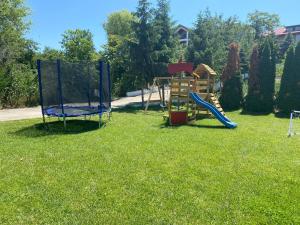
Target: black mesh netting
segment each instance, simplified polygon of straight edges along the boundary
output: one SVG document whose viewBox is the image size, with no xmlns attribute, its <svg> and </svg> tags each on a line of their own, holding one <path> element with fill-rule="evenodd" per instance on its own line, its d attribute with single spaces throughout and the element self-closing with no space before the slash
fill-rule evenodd
<svg viewBox="0 0 300 225">
<path fill-rule="evenodd" d="M 43 111 L 46 114 L 52 116 L 77 116 L 101 113 L 110 109 L 111 104 L 110 103 L 111 99 L 110 90 L 110 78 L 109 65 L 104 62 L 99 62 L 85 63 L 87 62 L 72 63 L 58 60 L 56 61 L 38 61 L 39 71 L 40 94 Z"/>
</svg>

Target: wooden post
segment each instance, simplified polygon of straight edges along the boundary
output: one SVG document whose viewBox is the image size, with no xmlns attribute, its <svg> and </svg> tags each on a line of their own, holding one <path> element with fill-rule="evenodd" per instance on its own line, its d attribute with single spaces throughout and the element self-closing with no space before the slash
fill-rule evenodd
<svg viewBox="0 0 300 225">
<path fill-rule="evenodd" d="M 156 78 L 154 78 L 152 86 L 151 85 L 150 91 L 146 105 L 145 109 L 145 113 L 147 111 L 149 106 L 152 95 L 152 94 L 154 91 L 154 87 L 156 83 Z"/>
<path fill-rule="evenodd" d="M 210 74 L 208 73 L 207 87 L 207 95 L 209 95 L 210 91 Z"/>
</svg>

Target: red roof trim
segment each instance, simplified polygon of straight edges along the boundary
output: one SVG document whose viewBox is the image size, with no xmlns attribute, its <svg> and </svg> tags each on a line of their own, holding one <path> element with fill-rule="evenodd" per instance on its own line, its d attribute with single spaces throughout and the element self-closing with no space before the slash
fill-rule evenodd
<svg viewBox="0 0 300 225">
<path fill-rule="evenodd" d="M 290 34 L 288 33 L 295 34 L 300 34 L 300 31 L 295 31 L 293 32 L 286 32 L 278 34 L 275 33 L 275 36 L 284 36 Z"/>
<path fill-rule="evenodd" d="M 168 67 L 168 73 L 170 74 L 174 74 L 182 72 L 186 72 L 191 74 L 193 71 L 193 64 L 191 63 L 178 63 L 174 64 L 169 64 Z"/>
</svg>

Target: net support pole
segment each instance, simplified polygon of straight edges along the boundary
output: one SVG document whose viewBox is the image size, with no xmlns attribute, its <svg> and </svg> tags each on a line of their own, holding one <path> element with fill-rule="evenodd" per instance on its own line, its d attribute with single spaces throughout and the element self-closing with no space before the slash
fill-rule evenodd
<svg viewBox="0 0 300 225">
<path fill-rule="evenodd" d="M 57 61 L 57 70 L 58 86 L 59 91 L 60 105 L 63 117 L 64 125 L 64 129 L 66 129 L 66 119 L 64 111 L 63 98 L 62 91 L 61 74 L 61 62 L 58 58 Z"/>
<path fill-rule="evenodd" d="M 45 121 L 44 106 L 43 100 L 42 87 L 41 71 L 41 60 L 37 60 L 38 77 L 39 86 L 39 90 L 40 102 L 42 114 L 43 119 L 43 123 L 45 126 Z"/>
<path fill-rule="evenodd" d="M 290 117 L 290 121 L 289 125 L 288 136 L 291 137 L 292 136 L 293 124 L 293 112 L 291 112 Z"/>
<path fill-rule="evenodd" d="M 87 90 L 88 104 L 90 108 L 91 106 L 90 91 L 91 76 L 90 69 L 90 64 L 88 64 L 88 79 Z"/>
<path fill-rule="evenodd" d="M 162 88 L 162 105 L 164 109 L 165 106 L 165 87 L 163 83 Z"/>
<path fill-rule="evenodd" d="M 102 97 L 103 81 L 103 61 L 100 61 L 99 64 L 99 71 L 100 69 L 99 76 L 99 113 L 98 111 L 99 115 L 99 129 L 101 126 L 101 121 L 103 106 L 102 100 L 103 101 Z"/>
<path fill-rule="evenodd" d="M 111 84 L 110 69 L 110 65 L 108 62 L 107 66 L 107 70 L 108 82 L 109 102 L 108 117 L 109 121 L 110 120 L 111 114 L 111 100 L 112 102 L 111 93 Z"/>
</svg>

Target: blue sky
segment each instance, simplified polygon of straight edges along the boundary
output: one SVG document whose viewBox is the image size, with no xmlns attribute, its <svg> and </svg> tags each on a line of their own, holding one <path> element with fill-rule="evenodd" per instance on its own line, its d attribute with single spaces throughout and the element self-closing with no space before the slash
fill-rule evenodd
<svg viewBox="0 0 300 225">
<path fill-rule="evenodd" d="M 107 17 L 110 13 L 124 9 L 131 11 L 135 10 L 138 0 L 48 0 L 25 0 L 27 6 L 31 7 L 31 14 L 30 19 L 32 23 L 31 29 L 26 36 L 39 43 L 39 47 L 42 49 L 46 46 L 56 48 L 60 48 L 61 35 L 66 30 L 79 28 L 84 29 L 88 29 L 93 33 L 95 46 L 98 50 L 106 41 L 106 36 L 102 26 Z M 235 15 L 239 17 L 242 21 L 245 21 L 248 13 L 256 10 L 264 11 L 272 13 L 276 13 L 280 15 L 282 24 L 287 25 L 300 24 L 300 18 L 299 14 L 300 4 L 300 0 L 170 0 L 171 6 L 171 16 L 176 22 L 187 26 L 192 26 L 198 13 L 208 7 L 213 12 L 220 13 L 227 17 Z M 153 5 L 157 4 L 155 0 L 150 1 Z"/>
</svg>

